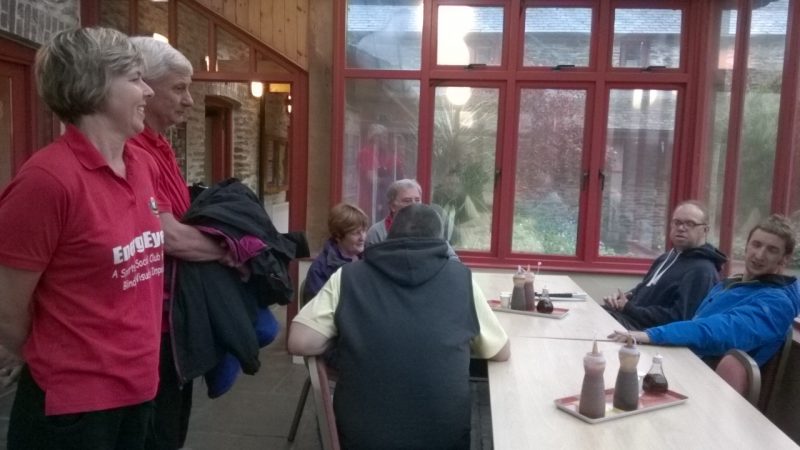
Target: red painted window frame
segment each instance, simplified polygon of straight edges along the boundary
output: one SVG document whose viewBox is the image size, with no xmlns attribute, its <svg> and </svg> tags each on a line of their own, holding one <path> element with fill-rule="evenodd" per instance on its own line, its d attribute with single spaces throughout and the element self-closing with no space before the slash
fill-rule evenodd
<svg viewBox="0 0 800 450">
<path fill-rule="evenodd" d="M 587 115 L 592 114 L 592 121 L 586 125 L 587 147 L 585 165 L 591 173 L 587 197 L 582 199 L 579 232 L 585 237 L 578 240 L 577 257 L 561 257 L 550 255 L 519 257 L 510 253 L 509 231 L 495 222 L 492 231 L 495 247 L 488 253 L 463 252 L 462 260 L 474 267 L 508 267 L 541 259 L 546 268 L 590 272 L 621 273 L 641 273 L 650 265 L 651 260 L 602 257 L 597 254 L 601 202 L 596 170 L 603 167 L 605 139 L 609 89 L 613 87 L 674 88 L 680 91 L 677 109 L 670 197 L 671 206 L 685 199 L 702 197 L 705 190 L 705 155 L 708 143 L 710 105 L 707 87 L 716 59 L 720 2 L 713 0 L 688 1 L 622 0 L 509 0 L 505 1 L 453 0 L 430 1 L 423 4 L 422 57 L 420 71 L 383 71 L 345 68 L 345 0 L 334 0 L 334 66 L 332 159 L 331 170 L 331 203 L 339 201 L 341 197 L 344 83 L 350 77 L 371 78 L 417 78 L 421 82 L 419 138 L 420 150 L 432 141 L 432 110 L 431 83 L 451 83 L 462 85 L 514 73 L 506 82 L 506 90 L 517 94 L 508 96 L 502 114 L 510 121 L 516 121 L 519 87 L 552 83 L 565 87 L 573 83 L 591 84 L 596 95 L 587 102 Z M 566 70 L 557 82 L 553 81 L 548 67 L 517 67 L 522 61 L 522 20 L 525 6 L 559 6 L 593 7 L 593 25 L 589 67 Z M 683 10 L 680 68 L 659 70 L 643 80 L 639 68 L 610 68 L 611 61 L 597 55 L 611 55 L 613 8 L 678 8 Z M 435 53 L 436 7 L 445 4 L 484 6 L 506 5 L 503 61 L 501 65 L 472 71 L 445 66 L 432 66 Z M 773 188 L 772 211 L 788 214 L 792 198 L 791 185 L 798 175 L 794 171 L 800 151 L 797 131 L 800 76 L 800 0 L 790 0 Z M 739 12 L 737 25 L 736 46 L 726 167 L 738 167 L 740 127 L 744 95 L 751 0 L 735 0 Z M 721 232 L 719 247 L 728 254 L 731 250 L 733 213 L 738 180 L 726 169 Z M 498 164 L 504 173 L 514 172 L 516 129 L 507 125 L 498 141 Z M 513 192 L 513 180 L 501 174 L 495 195 L 495 211 L 500 223 L 509 223 L 513 214 L 512 200 L 501 193 Z M 429 200 L 430 159 L 420 152 L 417 173 L 424 190 L 424 199 Z M 513 40 L 509 30 L 516 32 Z"/>
</svg>

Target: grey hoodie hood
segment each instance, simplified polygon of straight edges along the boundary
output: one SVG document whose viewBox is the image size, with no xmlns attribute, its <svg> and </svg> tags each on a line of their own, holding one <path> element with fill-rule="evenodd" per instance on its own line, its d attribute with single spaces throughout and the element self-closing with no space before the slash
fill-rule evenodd
<svg viewBox="0 0 800 450">
<path fill-rule="evenodd" d="M 403 286 L 417 286 L 423 284 L 438 274 L 449 261 L 447 244 L 443 239 L 427 238 L 400 238 L 396 239 L 388 239 L 380 243 L 367 247 L 364 253 L 364 263 L 372 266 L 396 283 Z"/>
</svg>

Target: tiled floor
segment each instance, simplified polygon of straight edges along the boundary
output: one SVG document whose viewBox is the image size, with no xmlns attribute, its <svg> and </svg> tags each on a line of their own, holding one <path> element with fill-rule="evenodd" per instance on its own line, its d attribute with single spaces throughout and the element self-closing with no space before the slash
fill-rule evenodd
<svg viewBox="0 0 800 450">
<path fill-rule="evenodd" d="M 212 400 L 208 398 L 202 380 L 196 381 L 193 410 L 186 447 L 193 450 L 270 450 L 275 449 L 318 450 L 320 446 L 316 428 L 313 403 L 310 395 L 294 443 L 286 440 L 299 394 L 306 376 L 304 365 L 293 364 L 291 356 L 285 351 L 285 333 L 281 332 L 278 338 L 261 352 L 262 367 L 255 376 L 241 375 L 232 389 L 222 397 Z M 6 432 L 14 391 L 0 392 L 0 450 L 6 450 Z M 274 314 L 282 320 L 286 317 L 284 308 L 277 308 Z"/>
<path fill-rule="evenodd" d="M 255 376 L 241 375 L 232 389 L 222 397 L 212 400 L 208 398 L 202 380 L 197 380 L 194 389 L 194 402 L 186 448 L 193 450 L 317 450 L 321 448 L 316 426 L 313 399 L 309 395 L 295 441 L 291 443 L 286 440 L 300 391 L 306 377 L 306 368 L 302 365 L 293 363 L 292 358 L 285 350 L 285 332 L 281 332 L 277 340 L 261 351 L 261 368 Z M 491 449 L 491 422 L 489 410 L 487 382 L 476 382 L 472 384 L 473 397 L 473 431 L 472 450 Z M 13 398 L 13 391 L 0 392 L 0 450 L 6 450 L 6 432 L 9 414 Z M 285 318 L 285 308 L 276 308 L 275 315 L 283 322 Z"/>
<path fill-rule="evenodd" d="M 208 398 L 201 380 L 196 381 L 192 416 L 186 447 L 195 450 L 219 450 L 223 449 L 240 450 L 266 450 L 277 449 L 316 450 L 320 448 L 315 419 L 313 401 L 309 395 L 294 443 L 288 443 L 287 437 L 299 395 L 307 373 L 304 365 L 294 364 L 291 356 L 285 351 L 285 331 L 282 331 L 276 340 L 261 351 L 261 368 L 255 376 L 241 375 L 230 392 L 214 400 Z M 283 322 L 285 318 L 285 308 L 276 308 L 275 315 Z"/>
</svg>

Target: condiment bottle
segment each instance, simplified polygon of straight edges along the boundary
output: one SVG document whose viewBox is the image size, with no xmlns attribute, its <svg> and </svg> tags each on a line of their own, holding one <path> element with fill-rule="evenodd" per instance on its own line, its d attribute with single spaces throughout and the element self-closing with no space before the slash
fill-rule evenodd
<svg viewBox="0 0 800 450">
<path fill-rule="evenodd" d="M 514 286 L 513 288 L 511 300 L 511 309 L 516 310 L 526 310 L 526 305 L 524 293 L 525 274 L 521 266 L 518 266 L 518 271 L 514 274 L 513 279 Z"/>
<path fill-rule="evenodd" d="M 667 392 L 668 388 L 668 383 L 663 371 L 662 362 L 662 356 L 658 354 L 653 357 L 652 365 L 648 372 L 643 379 L 642 388 L 645 393 L 650 394 L 663 394 Z"/>
<path fill-rule="evenodd" d="M 605 368 L 605 358 L 598 350 L 596 340 L 593 345 L 592 352 L 586 354 L 583 361 L 585 372 L 583 380 L 578 409 L 579 413 L 590 418 L 600 418 L 605 416 L 606 405 L 604 381 L 603 373 Z"/>
<path fill-rule="evenodd" d="M 542 290 L 542 297 L 539 301 L 536 306 L 536 310 L 541 313 L 545 313 L 547 314 L 552 313 L 553 309 L 554 309 L 552 301 L 550 299 L 548 290 L 545 286 Z"/>
<path fill-rule="evenodd" d="M 530 270 L 530 266 L 528 266 L 528 270 L 525 273 L 524 289 L 525 305 L 525 309 L 531 311 L 535 310 L 536 299 L 535 301 L 534 282 L 534 274 Z"/>
<path fill-rule="evenodd" d="M 639 351 L 635 344 L 633 338 L 629 336 L 627 343 L 621 347 L 619 353 L 620 365 L 616 380 L 613 402 L 613 406 L 618 409 L 626 411 L 637 410 L 639 402 L 639 391 L 637 367 L 640 356 Z"/>
</svg>

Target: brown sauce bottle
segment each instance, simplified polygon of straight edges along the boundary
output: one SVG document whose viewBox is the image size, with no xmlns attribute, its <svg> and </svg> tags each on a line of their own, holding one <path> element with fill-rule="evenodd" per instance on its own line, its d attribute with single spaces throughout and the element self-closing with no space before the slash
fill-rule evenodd
<svg viewBox="0 0 800 450">
<path fill-rule="evenodd" d="M 668 390 L 668 382 L 663 372 L 662 361 L 662 355 L 655 355 L 653 358 L 653 363 L 650 369 L 643 379 L 642 386 L 643 391 L 647 394 L 658 395 L 666 393 Z"/>
</svg>

